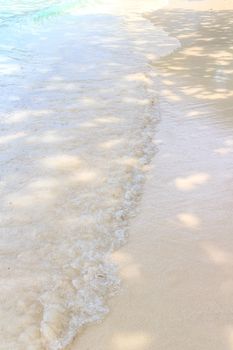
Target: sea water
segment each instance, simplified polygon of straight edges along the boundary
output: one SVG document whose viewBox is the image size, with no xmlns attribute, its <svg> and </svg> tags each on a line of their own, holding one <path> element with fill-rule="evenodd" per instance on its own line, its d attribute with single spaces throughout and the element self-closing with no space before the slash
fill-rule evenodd
<svg viewBox="0 0 233 350">
<path fill-rule="evenodd" d="M 53 350 L 64 349 L 87 323 L 98 321 L 108 312 L 107 298 L 118 290 L 119 283 L 115 267 L 110 260 L 111 252 L 126 241 L 128 223 L 142 190 L 145 172 L 154 151 L 153 140 L 154 126 L 159 116 L 153 72 L 150 61 L 173 50 L 178 43 L 170 38 L 161 30 L 156 30 L 144 19 L 137 17 L 117 16 L 106 11 L 95 13 L 86 11 L 81 14 L 84 1 L 12 1 L 0 0 L 0 84 L 1 88 L 0 105 L 0 192 L 0 350 Z"/>
</svg>

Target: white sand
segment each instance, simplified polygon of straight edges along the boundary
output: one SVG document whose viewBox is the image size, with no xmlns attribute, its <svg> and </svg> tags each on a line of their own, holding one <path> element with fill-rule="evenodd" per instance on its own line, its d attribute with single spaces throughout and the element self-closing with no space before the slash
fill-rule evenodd
<svg viewBox="0 0 233 350">
<path fill-rule="evenodd" d="M 199 13 L 184 10 L 185 7 L 201 9 L 225 9 L 232 6 L 232 2 L 222 1 L 209 2 L 201 1 L 182 1 L 175 4 L 180 10 L 167 9 L 151 16 L 152 21 L 182 41 L 183 47 L 168 58 L 155 63 L 155 70 L 159 69 L 161 118 L 155 137 L 158 151 L 154 159 L 137 216 L 132 222 L 129 242 L 125 247 L 114 254 L 114 259 L 120 266 L 120 274 L 123 280 L 122 292 L 110 301 L 111 312 L 103 323 L 87 328 L 70 349 L 75 350 L 233 350 L 233 323 L 232 319 L 233 305 L 232 297 L 233 293 L 233 221 L 232 208 L 233 161 L 232 76 L 232 12 L 214 11 Z"/>
</svg>

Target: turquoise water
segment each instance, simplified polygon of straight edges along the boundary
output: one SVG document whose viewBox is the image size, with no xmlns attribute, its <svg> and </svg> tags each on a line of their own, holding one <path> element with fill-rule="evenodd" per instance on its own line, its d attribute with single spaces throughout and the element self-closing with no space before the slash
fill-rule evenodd
<svg viewBox="0 0 233 350">
<path fill-rule="evenodd" d="M 79 6 L 83 6 L 89 1 L 85 0 L 66 0 L 68 1 L 60 0 L 4 0 L 0 0 L 0 26 L 5 26 L 14 25 L 20 23 L 24 23 L 28 21 L 40 21 L 38 20 L 49 18 L 53 16 L 61 15 L 65 13 L 73 7 Z"/>
<path fill-rule="evenodd" d="M 16 57 L 21 51 L 25 49 L 24 47 L 29 39 L 29 35 L 34 33 L 39 29 L 43 30 L 43 26 L 48 29 L 49 25 L 53 23 L 53 19 L 63 17 L 73 8 L 85 6 L 90 0 L 0 0 L 0 57 L 6 54 L 12 57 Z M 7 50 L 12 52 L 6 52 Z M 14 54 L 12 51 L 13 48 Z"/>
<path fill-rule="evenodd" d="M 5 96 L 9 95 L 9 90 L 14 84 L 14 89 L 21 88 L 22 83 L 22 79 L 28 78 L 30 81 L 32 78 L 30 73 L 35 72 L 37 68 L 36 62 L 37 62 L 41 53 L 42 57 L 41 44 L 43 36 L 52 34 L 56 36 L 57 31 L 62 32 L 66 25 L 72 22 L 72 11 L 91 5 L 97 2 L 96 0 L 0 0 L 0 78 L 1 90 L 0 103 L 5 100 Z M 49 46 L 53 45 L 53 41 L 47 45 Z"/>
</svg>

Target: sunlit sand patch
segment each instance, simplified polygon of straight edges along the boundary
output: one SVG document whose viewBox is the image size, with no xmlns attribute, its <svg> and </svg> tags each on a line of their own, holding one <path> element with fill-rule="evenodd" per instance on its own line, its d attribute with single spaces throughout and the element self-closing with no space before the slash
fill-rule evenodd
<svg viewBox="0 0 233 350">
<path fill-rule="evenodd" d="M 222 147 L 222 148 L 215 149 L 215 153 L 222 155 L 228 155 L 228 154 L 233 152 L 233 148 Z"/>
<path fill-rule="evenodd" d="M 124 253 L 120 250 L 116 251 L 112 254 L 114 260 L 118 265 L 122 265 L 123 267 L 123 265 L 132 263 L 132 256 L 126 253 Z"/>
<path fill-rule="evenodd" d="M 184 191 L 189 191 L 194 190 L 199 187 L 199 186 L 204 184 L 210 179 L 210 175 L 206 173 L 198 173 L 185 177 L 180 177 L 175 179 L 175 185 L 177 188 L 178 189 Z"/>
<path fill-rule="evenodd" d="M 225 143 L 228 147 L 229 146 L 233 147 L 233 139 L 229 139 L 225 141 Z"/>
<path fill-rule="evenodd" d="M 189 87 L 189 89 L 187 90 L 185 90 L 185 94 L 188 95 L 193 95 L 198 94 L 198 97 L 202 92 L 203 94 L 203 88 L 201 87 Z"/>
<path fill-rule="evenodd" d="M 60 182 L 56 178 L 52 177 L 47 177 L 43 178 L 37 178 L 36 180 L 29 183 L 28 187 L 32 189 L 38 189 L 38 190 L 47 188 L 51 190 L 52 189 L 54 188 L 55 189 L 59 187 L 60 186 Z"/>
<path fill-rule="evenodd" d="M 102 143 L 100 146 L 103 148 L 109 149 L 115 147 L 123 142 L 123 140 L 121 139 L 114 139 L 116 140 L 112 140 Z"/>
<path fill-rule="evenodd" d="M 173 82 L 167 79 L 163 79 L 162 81 L 165 85 L 169 86 L 173 86 L 175 84 Z"/>
<path fill-rule="evenodd" d="M 8 135 L 0 137 L 0 146 L 1 144 L 5 144 L 7 143 L 15 140 L 26 136 L 27 134 L 24 132 L 17 132 L 14 134 Z"/>
<path fill-rule="evenodd" d="M 103 117 L 95 118 L 94 121 L 101 124 L 105 124 L 118 123 L 120 122 L 120 118 L 109 116 L 105 116 L 107 117 Z"/>
<path fill-rule="evenodd" d="M 229 349 L 232 350 L 233 350 L 233 325 L 229 325 L 227 326 L 226 326 L 225 330 L 224 334 L 225 332 L 226 339 L 229 346 Z"/>
<path fill-rule="evenodd" d="M 37 117 L 48 116 L 53 112 L 50 110 L 33 110 L 27 109 L 29 110 L 22 110 L 14 112 L 8 116 L 7 117 L 4 121 L 6 124 L 17 123 L 24 121 L 29 118 L 33 117 Z"/>
<path fill-rule="evenodd" d="M 120 268 L 120 276 L 126 279 L 131 280 L 136 280 L 140 281 L 141 275 L 140 264 L 137 264 L 132 258 L 132 256 L 121 251 L 115 251 L 113 255 L 113 260 Z"/>
<path fill-rule="evenodd" d="M 139 162 L 138 158 L 134 157 L 136 158 L 129 157 L 125 157 L 119 160 L 117 160 L 117 163 L 127 165 L 131 167 L 136 166 L 140 165 L 139 164 Z"/>
<path fill-rule="evenodd" d="M 153 84 L 153 82 L 149 77 L 144 74 L 140 72 L 139 73 L 131 74 L 127 75 L 125 79 L 127 81 L 136 81 L 143 82 L 149 85 Z"/>
<path fill-rule="evenodd" d="M 49 168 L 60 170 L 70 171 L 70 170 L 78 168 L 81 164 L 79 157 L 66 154 L 60 154 L 62 155 L 57 155 L 45 158 L 41 161 L 42 164 Z"/>
<path fill-rule="evenodd" d="M 200 117 L 201 114 L 199 110 L 193 110 L 195 111 L 191 111 L 187 113 L 187 116 L 190 117 Z"/>
<path fill-rule="evenodd" d="M 180 223 L 185 227 L 192 229 L 198 228 L 199 227 L 201 222 L 199 218 L 195 214 L 187 213 L 180 213 L 182 214 L 178 214 L 177 217 Z"/>
<path fill-rule="evenodd" d="M 231 139 L 227 139 L 224 143 L 224 147 L 221 147 L 214 150 L 215 152 L 216 153 L 222 155 L 227 155 L 233 152 L 233 140 Z"/>
<path fill-rule="evenodd" d="M 125 279 L 130 280 L 138 280 L 140 282 L 141 275 L 140 266 L 139 264 L 132 264 L 125 267 L 126 268 L 121 269 L 120 276 Z"/>
<path fill-rule="evenodd" d="M 233 56 L 233 54 L 228 51 L 224 50 L 219 50 L 215 53 L 211 53 L 208 55 L 212 58 L 218 59 L 218 64 L 219 62 L 221 63 L 223 59 L 228 60 L 232 60 Z M 224 60 L 223 62 L 225 62 Z"/>
<path fill-rule="evenodd" d="M 84 123 L 80 123 L 80 127 L 87 128 L 92 128 L 96 127 L 96 123 L 94 122 L 82 122 Z"/>
<path fill-rule="evenodd" d="M 210 260 L 216 264 L 217 265 L 233 264 L 233 255 L 225 250 L 217 246 L 218 245 L 211 242 L 207 242 L 202 244 L 203 248 L 207 254 Z"/>
<path fill-rule="evenodd" d="M 171 101 L 181 101 L 181 97 L 173 91 L 168 89 L 163 89 L 163 93 L 166 94 L 167 98 Z"/>
<path fill-rule="evenodd" d="M 151 336 L 146 333 L 140 332 L 131 332 L 127 333 L 121 333 L 113 336 L 112 346 L 113 346 L 112 350 L 123 350 L 121 349 L 128 350 L 146 350 L 150 343 L 151 342 L 150 337 Z"/>
<path fill-rule="evenodd" d="M 225 97 L 229 97 L 233 95 L 233 93 L 231 92 L 225 93 L 227 92 L 221 93 L 216 93 L 218 92 L 213 93 L 213 92 L 204 91 L 200 93 L 198 93 L 197 92 L 196 97 L 204 100 L 216 101 L 218 98 L 219 100 L 221 99 L 223 100 L 227 98 Z"/>
<path fill-rule="evenodd" d="M 69 178 L 72 182 L 77 183 L 75 182 L 86 183 L 91 182 L 95 180 L 99 175 L 96 174 L 99 174 L 95 171 L 86 170 L 79 170 L 81 171 L 73 172 L 72 174 Z"/>
<path fill-rule="evenodd" d="M 202 47 L 196 46 L 198 47 L 193 47 L 187 48 L 183 50 L 182 49 L 182 54 L 190 56 L 201 56 L 203 55 L 203 51 L 204 51 Z"/>
</svg>

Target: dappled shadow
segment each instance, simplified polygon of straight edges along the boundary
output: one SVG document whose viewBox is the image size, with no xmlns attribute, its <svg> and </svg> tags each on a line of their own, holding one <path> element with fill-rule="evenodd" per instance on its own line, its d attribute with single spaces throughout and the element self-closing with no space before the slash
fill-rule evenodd
<svg viewBox="0 0 233 350">
<path fill-rule="evenodd" d="M 106 253 L 119 246 L 124 242 L 131 210 L 140 196 L 146 167 L 153 154 L 152 140 L 154 123 L 152 114 L 156 113 L 157 91 L 154 85 L 154 74 L 144 64 L 172 51 L 176 41 L 162 36 L 161 30 L 150 38 L 149 32 L 135 19 L 128 28 L 124 22 L 124 30 L 119 31 L 119 19 L 111 16 L 80 16 L 76 30 L 76 17 L 64 24 L 54 23 L 52 28 L 35 29 L 24 42 L 25 48 L 16 58 L 5 55 L 0 66 L 3 88 L 1 114 L 2 121 L 0 143 L 2 172 L 0 185 L 2 210 L 1 225 L 2 318 L 1 324 L 7 345 L 14 336 L 17 345 L 26 347 L 29 341 L 36 340 L 40 349 L 42 342 L 52 345 L 59 339 L 68 343 L 78 329 L 86 322 L 96 321 L 107 312 L 105 297 L 117 289 L 118 281 L 115 277 L 114 267 L 107 261 Z M 181 41 L 183 46 L 168 58 L 155 63 L 161 74 L 161 108 L 168 112 L 165 117 L 172 117 L 171 111 L 184 120 L 194 120 L 200 118 L 215 119 L 221 126 L 232 125 L 231 108 L 231 74 L 232 40 L 230 36 L 231 12 L 218 13 L 214 18 L 210 12 L 198 14 L 178 10 L 172 13 L 161 11 L 152 16 L 154 22 L 169 31 Z M 172 217 L 168 232 L 175 224 L 183 236 L 199 238 L 207 219 L 189 207 L 190 195 L 207 187 L 215 178 L 214 171 L 207 171 L 204 158 L 200 167 L 177 172 L 169 180 L 174 191 L 185 198 L 182 206 L 174 206 L 173 211 L 160 215 L 163 227 L 166 216 Z M 146 331 L 138 332 L 132 329 L 125 331 L 121 328 L 111 336 L 116 348 L 145 349 L 150 346 L 153 336 Z M 190 277 L 190 266 L 184 266 L 183 246 L 176 252 L 171 245 L 170 256 L 166 256 L 167 276 L 171 276 L 171 287 L 177 287 L 185 276 Z M 226 266 L 221 262 L 228 262 L 231 256 L 213 244 L 198 242 L 198 248 L 210 261 L 211 266 Z M 122 272 L 122 276 L 143 286 L 141 267 L 130 257 L 126 267 Z M 216 157 L 228 156 L 232 145 L 228 136 L 219 146 L 211 149 Z M 174 255 L 179 255 L 179 276 L 175 276 Z M 166 290 L 164 295 L 160 295 L 165 306 L 170 297 L 170 291 Z M 178 295 L 182 289 L 174 288 L 182 309 L 182 295 Z M 176 157 L 177 165 L 182 164 L 184 160 L 177 152 Z M 225 282 L 224 271 L 220 270 L 219 277 L 221 283 Z M 195 295 L 195 301 L 202 293 L 202 285 Z M 213 283 L 214 292 L 219 293 L 219 287 Z M 65 338 L 68 329 L 72 329 L 69 339 Z M 228 50 L 222 51 L 223 43 L 227 43 Z M 160 321 L 167 323 L 162 312 Z M 157 254 L 161 247 L 156 242 Z M 229 276 L 229 290 L 232 290 Z M 158 276 L 162 279 L 160 270 Z"/>
<path fill-rule="evenodd" d="M 194 107 L 193 112 L 188 116 L 195 118 L 202 118 L 205 111 L 195 110 L 195 106 L 198 108 L 208 106 L 212 108 L 214 112 L 209 118 L 216 118 L 218 122 L 233 126 L 232 110 L 233 88 L 233 41 L 232 34 L 233 22 L 232 17 L 233 11 L 198 11 L 178 9 L 176 10 L 162 10 L 158 11 L 153 15 L 150 18 L 156 26 L 161 26 L 170 34 L 178 39 L 181 43 L 182 47 L 172 54 L 168 58 L 159 62 L 159 66 L 163 79 L 164 89 L 171 100 L 178 98 L 178 99 L 193 98 Z M 177 77 L 177 83 L 174 90 L 172 79 Z"/>
<path fill-rule="evenodd" d="M 123 348 L 142 349 L 217 349 L 232 350 L 232 294 L 233 290 L 232 265 L 232 185 L 232 169 L 231 146 L 232 126 L 231 103 L 232 99 L 231 72 L 231 31 L 228 27 L 231 20 L 231 12 L 224 12 L 223 31 L 227 31 L 226 38 L 219 24 L 211 26 L 211 22 L 204 22 L 205 14 L 188 11 L 173 11 L 161 10 L 152 15 L 153 23 L 162 27 L 180 40 L 183 46 L 169 56 L 154 62 L 155 69 L 159 71 L 159 77 L 157 81 L 160 91 L 159 97 L 162 131 L 157 142 L 160 151 L 156 159 L 155 166 L 140 215 L 133 228 L 134 235 L 130 249 L 131 255 L 120 252 L 117 256 L 122 269 L 121 273 L 129 287 L 120 302 L 116 304 L 116 310 L 103 332 L 98 328 L 94 335 L 102 334 L 107 341 L 100 344 L 113 349 Z M 214 22 L 220 19 L 209 11 L 206 15 Z"/>
<path fill-rule="evenodd" d="M 1 54 L 0 74 L 2 89 L 0 114 L 1 118 L 0 150 L 1 176 L 0 188 L 1 192 L 1 297 L 3 301 L 1 309 L 1 327 L 6 348 L 10 346 L 26 348 L 28 344 L 40 348 L 44 347 L 66 346 L 85 323 L 96 321 L 107 313 L 106 298 L 118 289 L 118 280 L 114 266 L 109 261 L 108 254 L 115 248 L 119 248 L 126 239 L 127 223 L 140 196 L 144 180 L 144 173 L 154 152 L 152 141 L 156 119 L 156 92 L 153 79 L 153 73 L 148 66 L 148 57 L 153 58 L 160 53 L 164 42 L 158 37 L 149 38 L 149 28 L 144 29 L 140 20 L 140 34 L 137 20 L 133 21 L 128 29 L 125 20 L 107 15 L 97 16 L 70 16 L 33 28 L 31 33 L 23 28 L 12 37 L 4 38 Z M 158 39 L 158 47 L 152 48 L 149 43 Z M 164 53 L 172 49 L 165 44 Z M 22 50 L 17 51 L 18 40 Z M 136 269 L 126 274 L 138 273 Z M 139 344 L 145 341 L 139 336 Z M 16 56 L 9 54 L 13 50 Z M 141 39 L 148 34 L 148 39 Z"/>
<path fill-rule="evenodd" d="M 228 48 L 228 42 L 224 41 L 218 47 L 205 45 L 216 37 L 214 31 L 205 34 L 197 32 L 202 25 L 203 13 L 198 14 L 190 11 L 175 11 L 161 10 L 152 15 L 153 23 L 162 27 L 182 42 L 183 46 L 169 56 L 154 62 L 155 70 L 159 70 L 158 76 L 159 104 L 161 120 L 155 142 L 159 149 L 151 176 L 148 181 L 139 214 L 132 226 L 133 237 L 127 247 L 114 254 L 121 269 L 121 274 L 126 284 L 122 298 L 114 300 L 112 313 L 106 323 L 88 330 L 76 345 L 77 349 L 92 348 L 94 343 L 97 349 L 138 349 L 142 350 L 155 349 L 171 350 L 190 349 L 232 350 L 232 295 L 233 291 L 232 262 L 233 243 L 232 238 L 232 163 L 231 151 L 232 129 L 231 114 L 223 111 L 222 102 L 230 105 L 231 85 L 228 81 L 224 91 L 220 90 L 214 73 L 219 63 L 218 56 L 222 51 Z M 227 19 L 231 20 L 226 11 L 223 26 L 228 26 Z M 218 17 L 208 12 L 214 22 Z M 221 38 L 221 28 L 217 26 L 216 30 Z M 200 63 L 196 55 L 201 52 Z M 199 42 L 197 50 L 196 37 Z M 225 55 L 227 63 L 229 55 Z"/>
<path fill-rule="evenodd" d="M 162 298 L 166 314 L 165 321 L 161 310 L 159 308 L 161 322 L 168 325 L 173 343 L 166 347 L 166 340 L 161 339 L 162 348 L 171 349 L 189 348 L 233 350 L 231 318 L 233 285 L 232 266 L 233 261 L 232 220 L 232 180 L 233 176 L 232 139 L 233 116 L 232 112 L 233 92 L 233 40 L 232 36 L 233 22 L 233 11 L 200 11 L 177 9 L 171 10 L 165 9 L 148 16 L 156 26 L 161 27 L 181 42 L 181 47 L 167 57 L 154 62 L 155 69 L 158 69 L 160 93 L 159 103 L 163 122 L 163 131 L 159 136 L 163 141 L 160 168 L 165 167 L 162 180 L 156 182 L 162 189 L 154 193 L 159 203 L 154 213 L 159 237 L 155 254 L 163 267 L 162 287 L 158 297 Z M 167 160 L 170 164 L 166 170 Z M 213 335 L 211 340 L 207 334 Z M 179 328 L 183 333 L 179 334 Z"/>
</svg>

